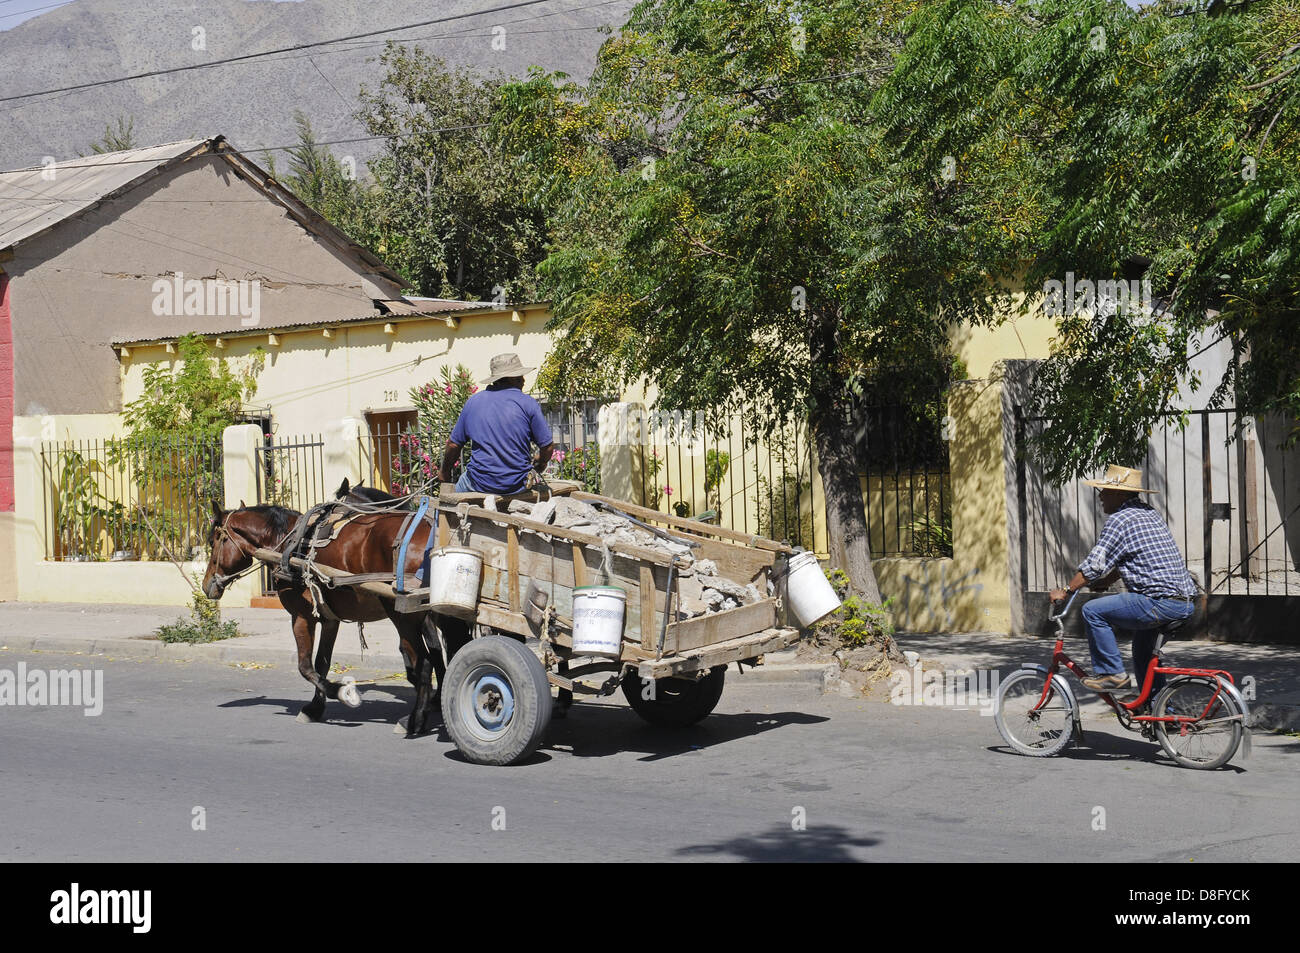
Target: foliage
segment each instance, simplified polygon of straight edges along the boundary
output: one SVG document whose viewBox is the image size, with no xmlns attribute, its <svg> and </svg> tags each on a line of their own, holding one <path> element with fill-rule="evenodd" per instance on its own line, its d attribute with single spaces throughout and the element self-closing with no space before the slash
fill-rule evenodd
<svg viewBox="0 0 1300 953">
<path fill-rule="evenodd" d="M 91 143 L 90 148 L 93 154 L 102 154 L 128 150 L 136 148 L 133 131 L 134 121 L 133 117 L 118 116 L 114 124 L 106 124 L 104 134 L 101 140 Z"/>
<path fill-rule="evenodd" d="M 1049 478 L 1060 480 L 1094 470 L 1104 463 L 1140 459 L 1148 433 L 1182 394 L 1208 385 L 1212 407 L 1232 404 L 1248 413 L 1300 412 L 1300 340 L 1292 331 L 1300 314 L 1300 169 L 1293 159 L 1300 144 L 1300 104 L 1295 40 L 1300 34 L 1300 6 L 1289 0 L 1234 5 L 1209 15 L 1171 16 L 1173 3 L 1137 9 L 1103 0 L 1026 0 L 997 4 L 973 0 L 922 3 L 906 24 L 903 56 L 881 99 L 889 107 L 886 140 L 900 145 L 902 161 L 920 168 L 938 168 L 945 157 L 955 157 L 958 175 L 947 188 L 996 198 L 987 207 L 1019 210 L 1002 221 L 984 216 L 982 227 L 1017 230 L 1027 287 L 1073 275 L 1092 280 L 1148 278 L 1154 309 L 1085 308 L 1063 316 L 1051 356 L 1035 378 L 1032 413 L 1052 418 L 1033 446 Z M 1202 381 L 1187 356 L 1225 336 L 1239 355 L 1219 378 Z"/>
<path fill-rule="evenodd" d="M 811 482 L 797 470 L 784 470 L 774 480 L 760 474 L 756 479 L 754 501 L 757 511 L 757 530 L 759 535 L 778 541 L 785 541 L 808 548 L 814 544 L 814 517 L 811 501 Z"/>
<path fill-rule="evenodd" d="M 193 592 L 189 618 L 179 617 L 172 624 L 164 624 L 156 630 L 157 639 L 164 642 L 207 643 L 239 636 L 238 624 L 233 621 L 221 622 L 219 603 L 207 598 L 197 586 Z"/>
<path fill-rule="evenodd" d="M 382 152 L 368 163 L 367 176 L 353 178 L 315 137 L 305 116 L 295 116 L 299 134 L 285 181 L 296 194 L 360 244 L 372 249 L 397 271 L 419 295 L 505 302 L 536 299 L 535 265 L 543 255 L 544 233 L 541 212 L 528 200 L 536 190 L 533 172 L 507 147 L 493 119 L 501 107 L 498 78 L 484 78 L 469 69 L 452 69 L 420 48 L 389 44 L 379 59 L 384 73 L 376 88 L 362 87 L 357 117 L 370 135 L 386 139 Z"/>
<path fill-rule="evenodd" d="M 642 455 L 643 467 L 643 491 L 645 495 L 644 504 L 652 509 L 659 509 L 666 489 L 671 496 L 671 487 L 661 486 L 658 481 L 658 476 L 664 466 L 664 458 L 660 456 L 657 449 L 652 448 L 649 458 Z"/>
<path fill-rule="evenodd" d="M 949 498 L 945 500 L 945 507 L 936 520 L 928 514 L 913 520 L 910 526 L 912 552 L 917 556 L 928 557 L 951 557 L 953 552 L 952 512 Z"/>
<path fill-rule="evenodd" d="M 288 151 L 289 165 L 282 182 L 300 198 L 333 224 L 347 230 L 358 225 L 358 217 L 365 194 L 358 182 L 354 170 L 349 170 L 325 147 L 320 145 L 308 117 L 299 110 L 295 110 L 293 116 L 298 138 L 297 144 Z M 276 176 L 274 153 L 268 153 L 270 170 Z"/>
<path fill-rule="evenodd" d="M 557 449 L 553 453 L 551 466 L 548 470 L 549 475 L 556 479 L 579 481 L 586 492 L 599 493 L 601 484 L 599 451 L 597 443 L 589 443 L 582 447 L 576 447 L 569 450 Z"/>
<path fill-rule="evenodd" d="M 470 370 L 459 363 L 454 370 L 447 366 L 442 367 L 437 378 L 408 392 L 417 412 L 417 422 L 397 438 L 397 451 L 391 462 L 390 489 L 400 495 L 418 492 L 436 496 L 439 485 L 439 473 L 444 449 L 465 402 L 478 390 Z M 470 458 L 473 446 L 465 446 L 453 471 L 453 482 L 459 477 Z"/>
<path fill-rule="evenodd" d="M 195 332 L 178 339 L 175 370 L 162 363 L 152 363 L 142 370 L 142 395 L 124 406 L 123 421 L 131 437 L 140 439 L 142 446 L 162 438 L 207 443 L 220 439 L 223 429 L 237 421 L 242 402 L 256 394 L 256 378 L 264 365 L 264 351 L 257 347 L 243 367 L 236 369 L 224 358 L 213 358 L 204 339 Z"/>
<path fill-rule="evenodd" d="M 705 493 L 706 505 L 717 509 L 720 505 L 719 494 L 721 483 L 730 467 L 731 457 L 730 452 L 713 449 L 707 449 L 705 457 Z"/>
<path fill-rule="evenodd" d="M 88 460 L 78 451 L 68 449 L 59 451 L 59 465 L 55 520 L 60 542 L 67 555 L 98 555 L 95 540 L 98 530 L 103 524 L 105 513 L 103 496 L 100 492 L 96 474 L 102 472 L 102 466 L 97 460 Z"/>
<path fill-rule="evenodd" d="M 107 442 L 107 466 L 121 469 L 134 482 L 140 511 L 133 517 L 115 514 L 121 523 L 139 528 L 150 522 L 162 539 L 153 539 L 155 553 L 185 558 L 191 546 L 200 542 L 194 529 L 205 524 L 209 500 L 222 500 L 224 476 L 220 449 L 223 429 L 237 422 L 242 403 L 256 393 L 256 378 L 264 364 L 264 352 L 258 347 L 238 369 L 224 358 L 212 358 L 202 337 L 192 333 L 178 339 L 176 367 L 155 362 L 142 370 L 142 396 L 125 405 L 122 416 L 128 436 Z M 182 552 L 171 553 L 164 540 L 178 541 Z M 187 526 L 191 537 L 181 540 Z"/>
<path fill-rule="evenodd" d="M 815 626 L 820 638 L 833 640 L 848 649 L 861 648 L 871 644 L 879 644 L 887 650 L 893 645 L 893 639 L 896 629 L 890 613 L 891 598 L 879 604 L 867 601 L 852 592 L 846 575 L 840 569 L 825 573 L 842 602 L 842 607 L 826 619 Z"/>
</svg>

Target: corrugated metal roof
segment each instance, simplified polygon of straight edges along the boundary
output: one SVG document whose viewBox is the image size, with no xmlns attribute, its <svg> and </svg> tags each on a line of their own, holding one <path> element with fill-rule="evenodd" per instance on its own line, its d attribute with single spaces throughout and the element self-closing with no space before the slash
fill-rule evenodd
<svg viewBox="0 0 1300 953">
<path fill-rule="evenodd" d="M 202 329 L 197 332 L 205 337 L 235 337 L 252 336 L 309 329 L 348 326 L 367 322 L 376 323 L 415 321 L 458 313 L 491 313 L 509 310 L 511 306 L 502 307 L 489 302 L 457 301 L 444 300 L 436 306 L 431 304 L 425 305 L 418 310 L 360 315 L 348 318 L 338 318 L 327 321 L 313 318 L 292 323 L 249 327 L 241 325 L 232 325 L 225 328 Z M 115 336 L 109 340 L 112 347 L 136 347 L 157 345 L 176 340 L 177 334 L 164 338 L 126 339 Z M 384 306 L 392 306 L 400 303 L 393 301 L 383 301 Z"/>
<path fill-rule="evenodd" d="M 0 173 L 0 249 L 12 246 L 44 231 L 171 162 L 206 147 L 213 140 L 195 139 L 143 148 L 66 160 L 50 165 Z"/>
</svg>

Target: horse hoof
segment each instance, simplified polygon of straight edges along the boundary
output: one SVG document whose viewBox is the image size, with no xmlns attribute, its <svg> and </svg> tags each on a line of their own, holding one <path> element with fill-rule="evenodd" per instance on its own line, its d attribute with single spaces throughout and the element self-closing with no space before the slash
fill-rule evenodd
<svg viewBox="0 0 1300 953">
<path fill-rule="evenodd" d="M 300 711 L 296 717 L 296 722 L 300 724 L 315 724 L 320 723 L 324 720 L 323 716 L 313 717 L 304 711 Z"/>
<path fill-rule="evenodd" d="M 338 699 L 347 706 L 354 709 L 360 707 L 361 703 L 361 698 L 358 690 L 355 684 L 355 679 L 350 676 L 346 676 L 342 681 L 338 694 Z"/>
<path fill-rule="evenodd" d="M 406 723 L 407 719 L 403 718 L 396 723 L 393 729 L 394 734 L 406 735 Z"/>
</svg>

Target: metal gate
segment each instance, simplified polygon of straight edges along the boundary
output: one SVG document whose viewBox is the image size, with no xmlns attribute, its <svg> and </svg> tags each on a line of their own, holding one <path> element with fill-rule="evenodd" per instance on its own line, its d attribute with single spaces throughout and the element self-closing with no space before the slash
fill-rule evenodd
<svg viewBox="0 0 1300 953">
<path fill-rule="evenodd" d="M 1250 418 L 1226 409 L 1186 411 L 1168 415 L 1150 436 L 1143 461 L 1114 461 L 1143 468 L 1145 485 L 1158 491 L 1148 499 L 1168 524 L 1192 572 L 1205 591 L 1207 628 L 1212 636 L 1241 641 L 1300 641 L 1294 614 L 1300 610 L 1300 448 L 1285 446 L 1295 423 L 1278 417 Z M 1068 581 L 1099 536 L 1104 520 L 1095 492 L 1079 479 L 1057 487 L 1047 483 L 1026 453 L 1027 442 L 1044 429 L 1048 421 L 1026 416 L 1016 407 L 1016 478 L 1019 586 L 1025 600 L 1024 627 L 1031 630 L 1043 614 L 1047 591 Z"/>
<path fill-rule="evenodd" d="M 258 503 L 282 506 L 303 513 L 326 498 L 324 466 L 324 442 L 320 435 L 308 435 L 276 443 L 269 436 L 264 445 L 257 448 Z M 263 594 L 274 593 L 270 567 L 262 567 Z"/>
</svg>

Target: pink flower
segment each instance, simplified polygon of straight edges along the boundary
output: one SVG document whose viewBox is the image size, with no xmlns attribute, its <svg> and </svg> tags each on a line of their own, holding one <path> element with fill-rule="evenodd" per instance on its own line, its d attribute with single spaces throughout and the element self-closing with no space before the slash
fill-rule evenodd
<svg viewBox="0 0 1300 953">
<path fill-rule="evenodd" d="M 445 393 L 450 394 L 452 393 L 452 386 L 448 384 L 445 388 Z"/>
<path fill-rule="evenodd" d="M 476 393 L 479 388 L 475 385 L 476 386 L 471 386 L 470 391 L 471 395 L 472 394 Z"/>
<path fill-rule="evenodd" d="M 665 485 L 663 488 L 665 495 L 670 496 L 673 494 L 673 487 Z"/>
</svg>

